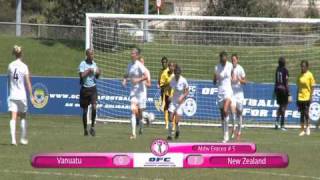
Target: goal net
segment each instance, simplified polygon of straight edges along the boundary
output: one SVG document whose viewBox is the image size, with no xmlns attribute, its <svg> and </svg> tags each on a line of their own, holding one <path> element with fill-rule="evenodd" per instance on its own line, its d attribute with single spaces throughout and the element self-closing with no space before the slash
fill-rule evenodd
<svg viewBox="0 0 320 180">
<path fill-rule="evenodd" d="M 295 83 L 300 70 L 300 60 L 308 60 L 315 79 L 319 80 L 320 37 L 319 26 L 320 20 L 316 19 L 261 18 L 231 17 L 184 16 L 148 15 L 103 14 L 87 13 L 86 18 L 86 48 L 93 48 L 95 52 L 95 60 L 102 71 L 102 77 L 97 83 L 99 95 L 98 102 L 98 120 L 103 121 L 129 121 L 130 113 L 129 87 L 122 87 L 121 82 L 128 64 L 131 60 L 130 55 L 131 49 L 135 47 L 141 49 L 141 54 L 145 60 L 145 66 L 151 71 L 152 87 L 148 89 L 147 112 L 155 114 L 155 123 L 163 123 L 163 114 L 161 110 L 160 91 L 157 86 L 157 81 L 161 68 L 161 57 L 166 56 L 171 61 L 179 64 L 182 68 L 182 75 L 187 79 L 190 86 L 190 93 L 186 101 L 183 119 L 185 123 L 194 124 L 211 125 L 220 123 L 220 114 L 217 103 L 217 87 L 213 85 L 212 80 L 215 65 L 219 62 L 218 53 L 224 50 L 228 52 L 228 59 L 234 53 L 239 56 L 239 64 L 244 68 L 248 82 L 244 87 L 245 95 L 243 114 L 246 124 L 261 125 L 271 125 L 275 120 L 277 105 L 276 100 L 272 98 L 273 93 L 275 72 L 280 55 L 287 59 L 287 67 L 289 71 L 290 88 L 293 98 L 293 102 L 289 104 L 286 114 L 288 123 L 292 125 L 298 125 L 300 115 L 295 105 L 296 95 L 296 88 Z M 312 118 L 315 122 L 320 116 L 319 100 L 320 90 L 316 86 L 313 99 Z"/>
</svg>

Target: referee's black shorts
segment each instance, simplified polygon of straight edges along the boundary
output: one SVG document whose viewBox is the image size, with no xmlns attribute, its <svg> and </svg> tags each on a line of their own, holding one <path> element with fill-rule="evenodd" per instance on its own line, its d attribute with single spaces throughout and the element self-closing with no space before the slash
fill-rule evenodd
<svg viewBox="0 0 320 180">
<path fill-rule="evenodd" d="M 80 104 L 81 108 L 86 108 L 90 105 L 88 104 L 96 104 L 97 98 L 97 90 L 96 86 L 90 87 L 84 87 L 82 86 L 80 90 Z"/>
<path fill-rule="evenodd" d="M 283 89 L 276 89 L 276 96 L 277 104 L 280 105 L 287 105 L 288 103 L 288 97 L 289 95 L 287 91 Z"/>
</svg>

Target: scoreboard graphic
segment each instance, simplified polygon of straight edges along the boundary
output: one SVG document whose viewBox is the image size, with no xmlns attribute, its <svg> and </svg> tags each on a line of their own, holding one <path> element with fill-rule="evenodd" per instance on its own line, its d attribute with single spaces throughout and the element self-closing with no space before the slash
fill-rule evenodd
<svg viewBox="0 0 320 180">
<path fill-rule="evenodd" d="M 150 148 L 152 152 L 140 153 L 131 152 L 125 153 L 108 152 L 104 153 L 80 153 L 76 152 L 62 153 L 47 153 L 35 154 L 32 158 L 31 163 L 34 168 L 287 168 L 289 161 L 288 154 L 278 153 L 256 153 L 256 146 L 252 143 L 203 143 L 199 142 L 193 143 L 169 143 L 165 140 L 161 139 L 157 139 L 152 142 Z"/>
</svg>

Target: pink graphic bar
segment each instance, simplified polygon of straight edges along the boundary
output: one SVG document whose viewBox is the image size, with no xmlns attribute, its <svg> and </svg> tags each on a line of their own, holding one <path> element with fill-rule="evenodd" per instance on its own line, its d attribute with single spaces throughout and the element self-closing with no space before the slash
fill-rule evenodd
<svg viewBox="0 0 320 180">
<path fill-rule="evenodd" d="M 208 143 L 196 142 L 194 143 L 169 143 L 168 142 L 169 146 L 168 152 L 173 153 L 191 153 L 212 154 L 229 154 L 248 153 L 254 153 L 256 152 L 256 148 L 255 144 L 251 143 Z"/>
<path fill-rule="evenodd" d="M 133 168 L 133 153 L 44 153 L 42 154 L 37 154 L 32 157 L 32 161 L 31 163 L 33 167 L 38 168 Z"/>
<path fill-rule="evenodd" d="M 289 162 L 287 154 L 273 153 L 259 153 L 255 154 L 204 154 L 200 155 L 192 154 L 186 154 L 184 157 L 183 167 L 186 168 L 286 168 Z"/>
</svg>

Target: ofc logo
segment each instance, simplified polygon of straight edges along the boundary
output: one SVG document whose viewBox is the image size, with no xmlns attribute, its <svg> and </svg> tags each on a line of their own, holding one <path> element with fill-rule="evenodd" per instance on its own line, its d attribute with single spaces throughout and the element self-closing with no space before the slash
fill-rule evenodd
<svg viewBox="0 0 320 180">
<path fill-rule="evenodd" d="M 48 89 L 47 88 L 44 84 L 40 83 L 37 83 L 33 85 L 32 93 L 33 93 L 35 100 L 36 101 L 32 102 L 33 106 L 36 108 L 40 109 L 47 105 L 49 97 Z"/>
<path fill-rule="evenodd" d="M 149 157 L 149 162 L 170 162 L 171 160 L 171 158 L 169 157 L 151 157 L 150 159 Z"/>
<path fill-rule="evenodd" d="M 218 93 L 218 88 L 202 88 L 202 92 L 201 90 L 202 95 L 213 95 L 217 93 Z"/>
</svg>

